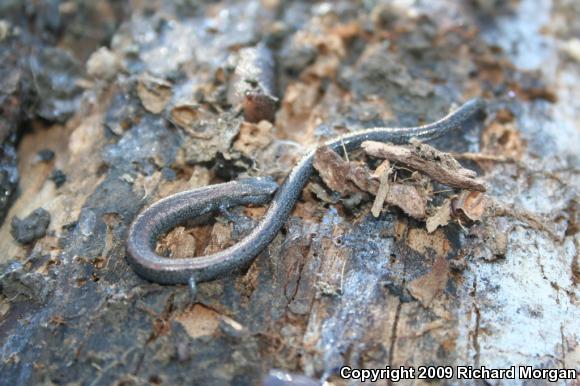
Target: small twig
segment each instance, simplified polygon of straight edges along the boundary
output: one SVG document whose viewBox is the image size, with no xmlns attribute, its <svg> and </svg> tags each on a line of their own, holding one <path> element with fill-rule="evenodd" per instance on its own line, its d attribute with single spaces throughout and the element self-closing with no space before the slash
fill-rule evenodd
<svg viewBox="0 0 580 386">
<path fill-rule="evenodd" d="M 489 154 L 479 153 L 465 152 L 463 153 L 451 152 L 450 155 L 456 159 L 459 159 L 475 161 L 489 161 L 506 163 L 509 162 L 516 162 L 515 158 L 505 156 L 501 156 Z"/>
<path fill-rule="evenodd" d="M 428 145 L 419 143 L 413 141 L 411 146 L 400 146 L 371 141 L 365 141 L 362 146 L 366 153 L 372 156 L 402 163 L 410 167 L 427 175 L 437 181 L 452 187 L 475 191 L 486 192 L 486 187 L 482 181 L 476 179 L 476 173 L 471 170 L 463 168 L 451 155 L 439 151 Z"/>
</svg>

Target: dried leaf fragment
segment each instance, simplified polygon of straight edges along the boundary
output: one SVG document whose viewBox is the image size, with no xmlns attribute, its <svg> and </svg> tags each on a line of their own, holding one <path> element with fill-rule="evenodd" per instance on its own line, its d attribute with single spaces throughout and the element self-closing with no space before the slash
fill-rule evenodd
<svg viewBox="0 0 580 386">
<path fill-rule="evenodd" d="M 357 164 L 353 162 L 349 162 L 349 170 L 347 176 L 348 180 L 352 181 L 358 188 L 362 190 L 370 193 L 376 195 L 379 187 L 379 183 L 370 173 L 366 165 Z"/>
<path fill-rule="evenodd" d="M 426 199 L 424 194 L 419 189 L 419 188 L 413 185 L 394 183 L 391 186 L 385 201 L 390 205 L 394 205 L 402 209 L 406 213 L 412 217 L 418 219 L 422 219 L 426 217 Z"/>
<path fill-rule="evenodd" d="M 448 224 L 451 219 L 451 201 L 447 198 L 442 205 L 438 207 L 434 214 L 427 218 L 426 223 L 426 228 L 428 233 L 432 233 L 440 226 L 444 226 Z"/>
<path fill-rule="evenodd" d="M 427 233 L 431 233 L 436 230 L 439 226 L 445 226 L 452 220 L 458 219 L 461 224 L 470 224 L 481 219 L 485 211 L 487 202 L 484 194 L 479 192 L 466 191 L 462 191 L 459 195 L 446 199 L 442 205 L 426 220 Z"/>
<path fill-rule="evenodd" d="M 148 75 L 144 75 L 139 80 L 137 87 L 137 93 L 145 109 L 155 114 L 158 114 L 162 112 L 169 101 L 171 97 L 171 84 L 165 80 Z"/>
<path fill-rule="evenodd" d="M 451 200 L 451 208 L 453 216 L 458 219 L 463 223 L 469 224 L 475 221 L 481 220 L 486 208 L 486 202 L 485 195 L 479 192 L 463 191 Z"/>
<path fill-rule="evenodd" d="M 348 163 L 341 158 L 337 153 L 327 146 L 322 146 L 316 150 L 313 165 L 328 188 L 339 193 L 342 196 L 346 196 L 358 192 L 357 187 L 351 182 L 347 180 L 350 168 Z"/>
<path fill-rule="evenodd" d="M 174 105 L 171 111 L 170 116 L 172 122 L 181 127 L 185 129 L 191 128 L 195 122 L 199 120 L 200 118 L 199 106 L 192 103 L 182 103 Z"/>
</svg>

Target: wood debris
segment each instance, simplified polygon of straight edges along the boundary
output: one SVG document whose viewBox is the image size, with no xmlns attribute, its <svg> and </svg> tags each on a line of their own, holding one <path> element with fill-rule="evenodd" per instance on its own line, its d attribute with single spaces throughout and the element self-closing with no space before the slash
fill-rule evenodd
<svg viewBox="0 0 580 386">
<path fill-rule="evenodd" d="M 157 245 L 156 252 L 162 255 L 166 255 L 173 258 L 185 258 L 195 256 L 196 246 L 196 242 L 195 237 L 182 226 L 178 226 L 161 239 Z"/>
<path fill-rule="evenodd" d="M 439 226 L 446 226 L 450 221 L 455 220 L 464 225 L 470 225 L 477 221 L 481 220 L 487 207 L 487 202 L 486 197 L 482 192 L 462 191 L 460 194 L 447 198 L 426 221 L 427 232 L 431 233 L 436 230 Z"/>
<path fill-rule="evenodd" d="M 228 98 L 234 105 L 243 105 L 244 119 L 248 122 L 257 123 L 263 120 L 274 122 L 278 100 L 275 95 L 275 70 L 273 54 L 271 50 L 264 44 L 258 44 L 257 46 L 244 48 L 239 51 L 239 56 L 232 81 L 233 85 Z"/>
<path fill-rule="evenodd" d="M 514 162 L 515 159 L 505 156 L 497 155 L 482 153 L 471 153 L 473 152 L 458 153 L 452 152 L 454 153 L 449 153 L 456 159 L 461 159 L 473 161 L 478 162 L 484 162 L 486 161 L 502 163 Z"/>
<path fill-rule="evenodd" d="M 414 218 L 421 219 L 426 216 L 426 196 L 419 187 L 409 184 L 388 181 L 388 176 L 378 181 L 370 173 L 366 167 L 356 163 L 344 161 L 338 154 L 328 147 L 321 147 L 316 151 L 314 166 L 327 187 L 343 196 L 354 196 L 363 192 L 369 193 L 378 197 L 372 211 L 376 218 L 382 209 L 385 202 L 389 205 L 396 206 Z M 325 197 L 318 189 L 316 193 L 319 197 Z"/>
<path fill-rule="evenodd" d="M 426 200 L 425 196 L 417 186 L 398 183 L 391 184 L 391 185 L 385 200 L 385 202 L 391 205 L 397 206 L 409 215 L 417 219 L 422 219 L 426 217 Z"/>
<path fill-rule="evenodd" d="M 365 141 L 362 146 L 366 153 L 372 156 L 389 160 L 399 162 L 415 170 L 418 170 L 432 178 L 434 180 L 455 188 L 485 192 L 486 188 L 483 182 L 475 179 L 476 173 L 471 170 L 463 168 L 453 157 L 446 153 L 441 152 L 428 145 L 413 141 L 410 146 L 399 146 L 371 141 Z"/>
<path fill-rule="evenodd" d="M 496 156 L 514 160 L 520 160 L 526 147 L 526 141 L 522 137 L 514 122 L 501 122 L 507 118 L 500 115 L 500 117 L 496 117 L 496 121 L 487 126 L 482 134 L 482 151 L 487 154 Z"/>
<path fill-rule="evenodd" d="M 328 188 L 339 193 L 341 196 L 345 196 L 353 194 L 360 190 L 348 178 L 350 167 L 350 163 L 343 160 L 338 154 L 328 147 L 324 146 L 316 150 L 314 161 L 314 168 L 318 171 L 321 178 Z"/>
<path fill-rule="evenodd" d="M 442 205 L 436 209 L 436 210 L 426 221 L 426 228 L 428 233 L 432 233 L 440 226 L 444 226 L 448 224 L 451 220 L 451 199 L 446 199 Z"/>
<path fill-rule="evenodd" d="M 547 225 L 547 221 L 543 218 L 520 208 L 517 208 L 497 200 L 490 199 L 487 208 L 489 217 L 497 217 L 504 216 L 511 217 L 524 223 L 532 228 L 546 233 L 553 239 L 557 241 L 562 241 L 562 237 L 558 235 L 554 229 Z"/>
<path fill-rule="evenodd" d="M 194 128 L 197 123 L 198 122 L 204 119 L 208 119 L 210 115 L 203 107 L 189 101 L 186 101 L 177 103 L 171 108 L 170 117 L 171 122 L 182 128 L 191 135 L 196 135 L 201 138 L 204 135 L 195 132 Z M 209 137 L 207 134 L 205 138 Z"/>
<path fill-rule="evenodd" d="M 467 364 L 489 363 L 496 356 L 513 363 L 524 358 L 532 367 L 573 367 L 579 343 L 571 328 L 580 315 L 572 304 L 580 277 L 577 240 L 578 222 L 574 183 L 578 168 L 575 147 L 578 99 L 573 97 L 579 75 L 569 53 L 558 55 L 563 43 L 575 37 L 580 26 L 574 1 L 554 1 L 546 23 L 544 12 L 527 12 L 532 2 L 473 0 L 467 8 L 458 2 L 339 2 L 223 1 L 131 2 L 66 0 L 58 1 L 10 2 L 0 22 L 1 60 L 0 177 L 0 219 L 6 217 L 0 236 L 3 268 L 12 272 L 0 281 L 0 322 L 2 333 L 0 372 L 5 384 L 70 383 L 120 383 L 155 384 L 260 383 L 270 366 L 297 379 L 302 375 L 337 384 L 336 366 L 352 363 L 368 369 L 419 363 L 456 364 L 465 357 Z M 345 174 L 334 172 L 335 182 L 355 192 L 343 198 L 316 174 L 308 181 L 334 204 L 318 201 L 308 188 L 281 232 L 246 270 L 200 286 L 193 305 L 187 285 L 159 286 L 140 279 L 126 262 L 126 228 L 144 206 L 177 191 L 259 175 L 283 180 L 303 150 L 327 138 L 385 124 L 414 125 L 437 120 L 451 101 L 473 96 L 485 97 L 492 120 L 469 123 L 469 148 L 458 130 L 444 139 L 460 152 L 478 147 L 482 154 L 471 153 L 499 201 L 525 204 L 528 211 L 549 214 L 548 222 L 505 207 L 483 213 L 482 224 L 461 229 L 494 202 L 479 200 L 474 191 L 442 188 L 422 171 L 391 160 L 381 186 L 381 158 L 356 163 L 357 155 L 342 156 Z M 165 252 L 175 257 L 220 252 L 254 229 L 258 209 L 231 208 L 231 223 L 186 224 L 158 240 L 183 249 Z M 10 230 L 13 216 L 21 218 L 40 206 L 52 213 L 48 234 L 27 247 L 14 243 Z M 243 74 L 241 69 L 259 69 L 261 55 L 251 56 L 259 43 L 271 48 L 276 67 L 261 74 Z M 552 227 L 567 241 L 555 244 L 537 231 L 509 229 L 529 225 L 514 218 Z M 56 168 L 66 173 L 67 181 L 58 191 L 48 178 Z M 150 74 L 171 86 L 145 88 L 140 77 Z M 276 119 L 275 126 L 260 133 L 246 122 Z M 419 221 L 404 204 L 425 205 L 426 217 Z M 380 186 L 387 193 L 373 211 L 380 217 L 374 220 L 369 212 Z M 54 159 L 31 163 L 40 149 L 52 149 Z M 531 32 L 514 41 L 513 32 L 523 28 Z M 542 344 L 519 337 L 542 335 Z M 491 43 L 482 31 L 496 31 Z M 415 191 L 420 200 L 394 186 Z M 236 101 L 228 98 L 241 85 Z M 504 255 L 509 261 L 488 264 Z M 506 28 L 494 28 L 499 17 Z M 550 45 L 533 44 L 545 37 Z M 354 196 L 362 203 L 349 208 Z M 269 78 L 277 90 L 264 86 Z M 550 104 L 557 97 L 566 103 Z"/>
<path fill-rule="evenodd" d="M 481 219 L 486 208 L 487 201 L 484 194 L 480 192 L 462 191 L 458 196 L 451 198 L 450 205 L 453 217 L 458 219 L 465 224 L 470 224 Z"/>
<path fill-rule="evenodd" d="M 440 255 L 436 257 L 430 272 L 410 282 L 407 287 L 411 296 L 420 301 L 422 305 L 428 308 L 444 289 L 447 283 L 449 272 L 449 264 L 446 258 Z"/>
<path fill-rule="evenodd" d="M 454 220 L 462 226 L 469 226 L 487 217 L 509 216 L 525 223 L 535 229 L 546 232 L 556 240 L 561 239 L 540 217 L 522 210 L 512 208 L 483 194 L 485 187 L 482 181 L 478 180 L 474 171 L 462 167 L 450 154 L 441 152 L 428 145 L 414 141 L 409 145 L 403 146 L 368 141 L 361 144 L 367 154 L 386 159 L 371 175 L 366 165 L 343 160 L 338 154 L 328 147 L 322 147 L 318 149 L 315 156 L 314 165 L 325 185 L 330 189 L 349 199 L 342 199 L 343 204 L 357 205 L 361 198 L 360 193 L 366 192 L 375 196 L 371 210 L 374 217 L 378 217 L 386 205 L 396 206 L 415 219 L 425 219 L 427 232 L 431 233 Z M 432 194 L 419 184 L 406 182 L 417 178 L 419 172 L 434 180 L 462 190 L 457 194 L 447 197 L 440 206 L 427 210 L 427 203 Z M 337 203 L 337 199 L 326 193 L 325 189 L 318 184 L 311 184 L 312 189 L 319 198 L 326 202 Z M 392 162 L 398 162 L 410 168 L 405 171 L 412 172 L 411 178 L 401 181 L 396 179 L 396 171 L 402 169 Z"/>
<path fill-rule="evenodd" d="M 317 150 L 314 165 L 327 188 L 339 194 L 343 199 L 328 194 L 324 187 L 316 183 L 309 185 L 318 198 L 326 202 L 335 204 L 339 201 L 348 206 L 357 205 L 363 197 L 361 194 L 368 193 L 375 196 L 371 212 L 377 218 L 386 206 L 396 206 L 415 219 L 425 219 L 427 232 L 432 233 L 438 228 L 454 221 L 463 226 L 469 226 L 488 217 L 509 216 L 519 220 L 538 230 L 545 231 L 553 238 L 559 240 L 559 236 L 539 217 L 523 210 L 514 209 L 484 195 L 485 185 L 477 179 L 475 172 L 464 168 L 449 154 L 441 152 L 427 145 L 414 142 L 406 147 L 369 141 L 362 144 L 368 154 L 386 159 L 372 174 L 365 164 L 343 160 L 339 154 L 327 147 L 322 147 Z M 443 203 L 437 207 L 428 209 L 427 204 L 434 194 L 415 180 L 422 173 L 434 180 L 463 190 L 444 199 Z M 397 171 L 412 172 L 411 177 L 398 181 Z M 406 165 L 409 169 L 398 166 L 389 161 L 397 162 Z"/>
<path fill-rule="evenodd" d="M 152 75 L 144 74 L 139 80 L 137 87 L 137 93 L 145 109 L 155 114 L 161 113 L 165 108 L 171 98 L 172 92 L 172 87 L 170 83 L 162 79 L 151 76 Z"/>
<path fill-rule="evenodd" d="M 381 212 L 386 198 L 389 192 L 390 188 L 389 178 L 393 171 L 393 170 L 390 166 L 388 161 L 386 161 L 378 167 L 383 170 L 381 171 L 379 179 L 380 185 L 374 200 L 373 205 L 371 211 L 374 217 L 378 217 Z"/>
<path fill-rule="evenodd" d="M 203 336 L 212 336 L 218 329 L 221 317 L 221 315 L 215 311 L 200 304 L 195 304 L 184 311 L 178 314 L 174 318 L 174 320 L 183 326 L 188 335 L 193 338 L 197 338 Z"/>
<path fill-rule="evenodd" d="M 250 158 L 259 151 L 267 147 L 272 141 L 272 124 L 267 121 L 263 120 L 256 124 L 247 122 L 243 122 L 240 127 L 240 131 L 238 137 L 233 144 L 233 149 L 239 151 L 246 156 Z"/>
</svg>

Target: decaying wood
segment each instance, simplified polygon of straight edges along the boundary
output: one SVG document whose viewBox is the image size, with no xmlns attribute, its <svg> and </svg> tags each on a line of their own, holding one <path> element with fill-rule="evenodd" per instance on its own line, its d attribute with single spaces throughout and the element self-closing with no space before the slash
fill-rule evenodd
<svg viewBox="0 0 580 386">
<path fill-rule="evenodd" d="M 376 218 L 382 210 L 385 203 L 398 207 L 413 218 L 422 219 L 426 216 L 426 205 L 427 198 L 425 193 L 415 185 L 388 181 L 388 175 L 375 172 L 379 177 L 378 181 L 373 177 L 366 166 L 353 162 L 345 161 L 335 152 L 331 149 L 323 146 L 316 150 L 314 166 L 327 187 L 343 196 L 355 195 L 363 191 L 376 196 L 371 211 Z"/>
<path fill-rule="evenodd" d="M 345 365 L 355 368 L 439 366 L 577 368 L 580 360 L 580 306 L 578 126 L 580 67 L 577 53 L 580 9 L 575 1 L 542 0 L 449 2 L 445 1 L 213 1 L 135 2 L 70 0 L 66 1 L 0 2 L 0 221 L 0 346 L 0 384 L 252 385 L 293 374 L 338 385 L 357 384 L 340 378 L 336 370 Z M 280 182 L 305 150 L 330 138 L 369 127 L 413 126 L 441 118 L 451 106 L 476 96 L 486 99 L 488 120 L 470 122 L 431 144 L 466 163 L 461 167 L 423 145 L 395 149 L 392 174 L 380 184 L 380 160 L 360 152 L 325 154 L 281 233 L 242 273 L 200 285 L 194 302 L 186 286 L 162 286 L 142 280 L 125 261 L 127 228 L 142 208 L 171 193 L 239 178 L 271 175 Z M 159 252 L 176 257 L 214 252 L 230 246 L 252 230 L 266 208 L 252 206 L 209 216 L 204 224 L 183 224 L 158 241 Z M 264 110 L 244 110 L 244 98 L 235 85 L 248 92 L 277 93 Z M 250 70 L 267 69 L 265 79 L 237 67 L 242 57 L 266 46 L 275 64 L 247 55 Z M 396 185 L 417 190 L 425 200 L 424 218 L 403 205 L 420 202 Z M 50 221 L 19 222 L 40 208 L 50 214 Z M 35 236 L 17 239 L 11 234 L 13 221 Z M 380 186 L 388 190 L 383 203 L 368 211 Z M 435 176 L 462 189 L 430 188 Z M 462 384 L 456 380 L 409 380 L 414 384 Z M 510 204 L 489 211 L 495 201 Z M 466 168 L 477 170 L 478 180 Z"/>
<path fill-rule="evenodd" d="M 388 161 L 384 161 L 387 162 L 380 165 L 381 171 L 377 173 L 379 176 L 379 187 L 376 194 L 371 211 L 374 217 L 378 217 L 381 212 L 383 208 L 384 203 L 390 190 L 389 177 L 393 171 Z"/>
<path fill-rule="evenodd" d="M 490 201 L 486 208 L 492 216 L 508 216 L 525 223 L 531 227 L 547 234 L 553 239 L 559 242 L 562 242 L 562 237 L 553 230 L 552 226 L 548 225 L 546 219 L 529 212 L 520 208 L 514 207 L 496 200 L 490 200 Z"/>
<path fill-rule="evenodd" d="M 350 172 L 353 167 L 351 163 L 343 160 L 338 154 L 328 147 L 324 146 L 317 149 L 315 155 L 313 163 L 314 167 L 318 172 L 327 187 L 344 196 L 355 193 L 355 192 L 359 191 L 357 187 L 349 178 Z"/>
<path fill-rule="evenodd" d="M 484 183 L 474 178 L 476 174 L 474 171 L 464 168 L 450 155 L 439 151 L 428 145 L 416 142 L 409 146 L 405 147 L 371 141 L 366 141 L 361 146 L 367 154 L 381 158 L 399 162 L 415 170 L 420 171 L 435 180 L 452 187 L 463 189 L 485 192 L 486 188 Z"/>
<path fill-rule="evenodd" d="M 498 155 L 478 153 L 471 153 L 467 152 L 463 153 L 453 153 L 449 153 L 453 158 L 458 159 L 476 161 L 480 161 L 503 162 L 515 162 L 515 160 L 509 157 Z"/>
</svg>

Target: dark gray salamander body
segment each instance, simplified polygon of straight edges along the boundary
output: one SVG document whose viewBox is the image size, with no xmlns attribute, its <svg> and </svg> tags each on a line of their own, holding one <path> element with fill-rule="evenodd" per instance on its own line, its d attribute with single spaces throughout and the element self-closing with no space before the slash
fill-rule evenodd
<svg viewBox="0 0 580 386">
<path fill-rule="evenodd" d="M 148 280 L 164 284 L 191 283 L 208 281 L 234 272 L 245 266 L 273 240 L 292 210 L 313 170 L 314 149 L 305 155 L 295 166 L 279 188 L 270 178 L 256 178 L 219 184 L 176 194 L 163 199 L 147 208 L 137 216 L 130 228 L 127 244 L 128 260 L 139 275 Z M 186 220 L 195 218 L 212 211 L 237 205 L 258 204 L 266 203 L 274 192 L 276 192 L 265 215 L 251 233 L 236 244 L 224 250 L 208 256 L 177 259 L 161 257 L 155 253 L 155 245 L 158 237 Z M 344 147 L 349 151 L 358 148 L 362 142 L 369 140 L 384 142 L 406 143 L 412 138 L 428 140 L 438 137 L 452 129 L 460 127 L 484 107 L 483 101 L 475 99 L 467 102 L 458 109 L 437 122 L 423 126 L 403 128 L 375 128 L 344 135 L 324 144 L 338 151 Z"/>
</svg>

